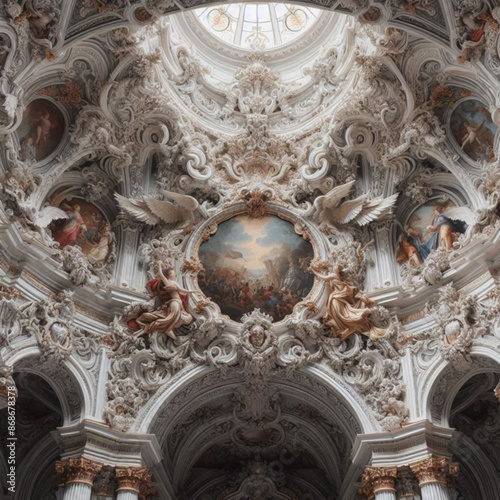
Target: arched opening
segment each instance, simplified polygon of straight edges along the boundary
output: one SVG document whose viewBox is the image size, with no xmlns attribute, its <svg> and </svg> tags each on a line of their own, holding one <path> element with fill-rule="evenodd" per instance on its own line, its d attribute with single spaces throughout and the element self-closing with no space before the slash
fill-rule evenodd
<svg viewBox="0 0 500 500">
<path fill-rule="evenodd" d="M 196 500 L 211 498 L 225 500 L 248 497 L 253 491 L 256 496 L 258 491 L 272 498 L 288 499 L 303 498 L 323 500 L 338 498 L 347 472 L 351 464 L 350 455 L 356 435 L 362 431 L 362 425 L 353 408 L 333 389 L 309 376 L 288 379 L 278 376 L 271 383 L 263 385 L 258 392 L 252 391 L 235 370 L 230 370 L 225 379 L 213 378 L 209 390 L 205 390 L 202 379 L 185 385 L 172 399 L 161 406 L 151 420 L 148 431 L 157 435 L 164 457 L 161 467 L 167 473 L 154 475 L 158 490 L 169 490 L 175 497 Z M 168 483 L 159 484 L 167 477 Z"/>
<path fill-rule="evenodd" d="M 2 469 L 9 470 L 11 466 L 15 466 L 15 490 L 9 490 L 10 485 L 7 474 L 2 474 L 1 486 L 3 494 L 10 494 L 13 499 L 37 500 L 48 497 L 55 490 L 57 483 L 54 466 L 54 462 L 58 459 L 60 451 L 59 446 L 52 432 L 62 425 L 64 420 L 63 409 L 56 393 L 49 383 L 40 376 L 32 373 L 19 372 L 12 375 L 17 388 L 17 398 L 14 405 L 6 407 L 0 410 L 0 433 L 3 445 L 1 452 Z M 9 415 L 14 417 L 11 421 Z"/>
<path fill-rule="evenodd" d="M 453 454 L 454 458 L 460 465 L 461 472 L 457 481 L 457 488 L 464 500 L 484 500 L 500 497 L 500 489 L 496 480 L 500 469 L 499 463 L 500 451 L 500 406 L 499 401 L 494 391 L 500 380 L 500 371 L 496 373 L 480 373 L 472 377 L 463 384 L 453 401 L 451 409 L 450 425 L 456 429 L 456 433 L 450 444 L 450 450 Z"/>
</svg>

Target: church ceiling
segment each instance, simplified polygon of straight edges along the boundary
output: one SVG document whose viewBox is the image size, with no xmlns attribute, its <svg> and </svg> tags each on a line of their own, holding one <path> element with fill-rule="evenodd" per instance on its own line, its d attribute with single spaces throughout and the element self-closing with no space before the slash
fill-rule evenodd
<svg viewBox="0 0 500 500">
<path fill-rule="evenodd" d="M 160 492 L 203 500 L 244 499 L 258 485 L 269 498 L 352 498 L 359 470 L 350 458 L 357 434 L 395 432 L 426 416 L 446 426 L 457 380 L 467 382 L 465 373 L 496 372 L 493 352 L 500 346 L 498 276 L 500 176 L 499 141 L 500 7 L 486 0 L 337 0 L 299 3 L 297 9 L 318 9 L 317 19 L 301 35 L 282 43 L 266 43 L 269 33 L 236 44 L 215 36 L 198 18 L 200 6 L 222 17 L 224 6 L 198 1 L 145 0 L 133 2 L 96 0 L 58 1 L 36 0 L 22 2 L 6 1 L 0 7 L 0 232 L 0 375 L 9 381 L 14 370 L 56 379 L 55 390 L 65 426 L 93 417 L 117 432 L 155 434 L 163 454 Z M 475 414 L 465 405 L 452 416 L 468 436 Z M 294 456 L 288 464 L 280 454 Z"/>
</svg>

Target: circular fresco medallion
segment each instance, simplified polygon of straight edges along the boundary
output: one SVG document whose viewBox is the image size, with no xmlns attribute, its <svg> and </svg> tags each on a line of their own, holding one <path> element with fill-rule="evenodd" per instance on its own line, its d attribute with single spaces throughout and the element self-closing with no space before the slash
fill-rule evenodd
<svg viewBox="0 0 500 500">
<path fill-rule="evenodd" d="M 199 257 L 204 269 L 198 276 L 199 285 L 204 294 L 218 304 L 222 312 L 235 321 L 240 321 L 243 315 L 257 308 L 273 317 L 274 321 L 279 321 L 292 312 L 295 305 L 308 295 L 313 286 L 314 276 L 308 269 L 314 254 L 312 245 L 295 232 L 293 224 L 272 214 L 261 218 L 253 218 L 246 215 L 238 215 L 219 224 L 217 232 L 200 246 Z"/>
</svg>

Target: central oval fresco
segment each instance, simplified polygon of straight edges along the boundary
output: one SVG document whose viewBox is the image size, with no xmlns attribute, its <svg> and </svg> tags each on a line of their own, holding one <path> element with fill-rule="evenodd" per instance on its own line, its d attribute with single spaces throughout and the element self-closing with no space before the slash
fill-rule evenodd
<svg viewBox="0 0 500 500">
<path fill-rule="evenodd" d="M 314 254 L 312 245 L 295 232 L 293 224 L 274 215 L 256 218 L 245 215 L 238 215 L 219 224 L 217 232 L 200 246 L 199 257 L 204 269 L 198 276 L 199 285 L 204 294 L 220 306 L 221 312 L 235 321 L 240 321 L 243 315 L 257 309 L 269 314 L 275 321 L 279 321 L 292 312 L 295 305 L 308 295 L 313 285 L 314 275 L 308 270 Z"/>
</svg>

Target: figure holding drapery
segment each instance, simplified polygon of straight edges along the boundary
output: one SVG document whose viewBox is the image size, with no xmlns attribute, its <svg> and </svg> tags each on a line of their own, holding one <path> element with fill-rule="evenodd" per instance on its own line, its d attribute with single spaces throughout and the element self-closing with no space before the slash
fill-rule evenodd
<svg viewBox="0 0 500 500">
<path fill-rule="evenodd" d="M 323 275 L 313 270 L 317 277 L 325 281 L 327 285 L 329 295 L 325 314 L 323 318 L 323 324 L 330 327 L 332 329 L 334 336 L 339 337 L 344 340 L 354 333 L 359 333 L 367 336 L 372 340 L 377 340 L 386 336 L 386 330 L 373 325 L 369 318 L 371 312 L 369 307 L 376 304 L 359 291 L 357 287 L 350 284 L 341 277 L 339 269 L 337 267 L 333 272 L 327 275 Z"/>
<path fill-rule="evenodd" d="M 188 295 L 196 292 L 183 289 L 178 283 L 175 271 L 169 266 L 164 274 L 161 264 L 158 269 L 158 275 L 154 278 L 148 281 L 147 289 L 151 295 L 155 298 L 154 307 L 147 307 L 147 303 L 142 305 L 142 310 L 139 314 L 135 311 L 127 316 L 127 324 L 134 330 L 139 330 L 139 334 L 145 333 L 150 334 L 157 332 L 164 333 L 175 340 L 174 330 L 180 326 L 189 324 L 193 321 L 193 317 L 188 311 Z"/>
</svg>

